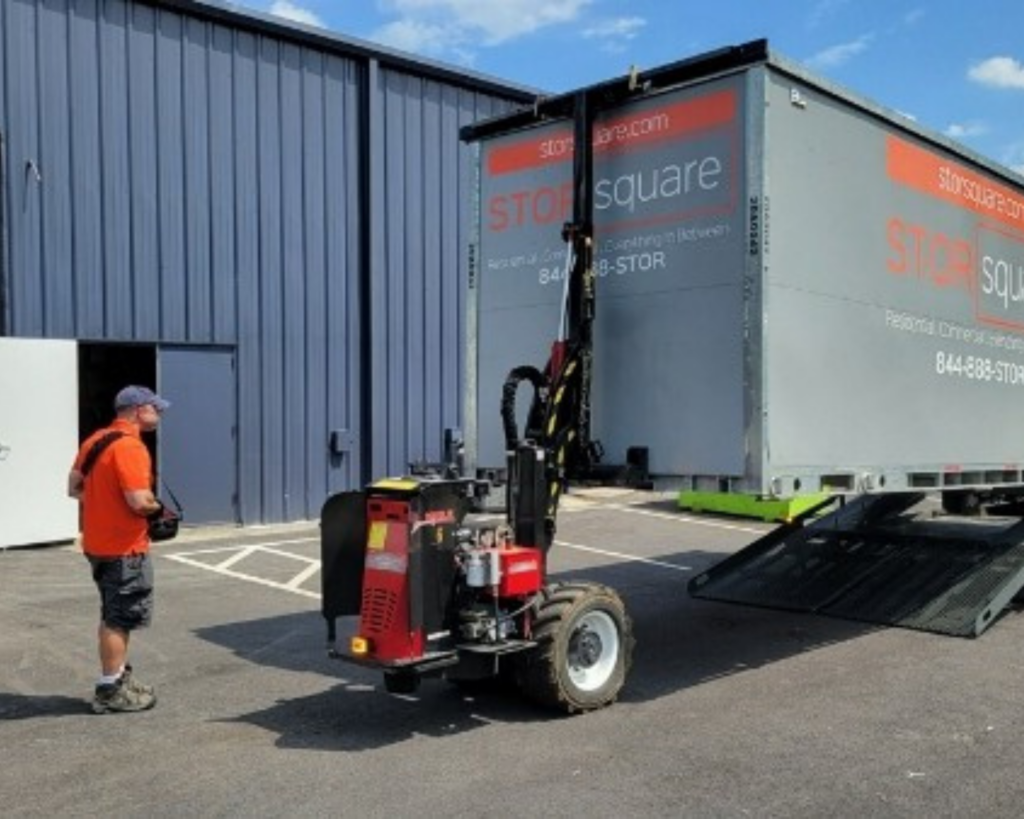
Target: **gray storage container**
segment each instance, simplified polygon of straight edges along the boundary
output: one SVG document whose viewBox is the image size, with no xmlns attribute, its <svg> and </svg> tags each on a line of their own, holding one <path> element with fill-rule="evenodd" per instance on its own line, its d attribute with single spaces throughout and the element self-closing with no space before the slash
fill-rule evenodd
<svg viewBox="0 0 1024 819">
<path fill-rule="evenodd" d="M 661 485 L 785 496 L 828 488 L 854 492 L 1022 484 L 1024 435 L 1017 434 L 1024 408 L 1024 184 L 1019 176 L 891 112 L 809 74 L 763 46 L 761 57 L 723 68 L 722 59 L 693 59 L 689 79 L 668 88 L 640 88 L 629 100 L 599 114 L 594 129 L 594 207 L 597 283 L 592 435 L 603 444 L 608 462 L 623 462 L 629 446 L 648 446 L 651 470 Z M 572 216 L 572 121 L 558 118 L 522 128 L 523 116 L 496 122 L 479 146 L 479 223 L 471 257 L 466 430 L 468 464 L 482 471 L 505 466 L 499 408 L 502 383 L 511 366 L 544 363 L 559 323 L 566 256 L 560 226 Z"/>
</svg>

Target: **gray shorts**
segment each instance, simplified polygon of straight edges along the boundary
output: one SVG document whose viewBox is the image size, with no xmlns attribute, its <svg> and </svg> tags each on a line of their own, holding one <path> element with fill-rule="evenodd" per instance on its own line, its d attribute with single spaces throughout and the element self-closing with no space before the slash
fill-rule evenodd
<svg viewBox="0 0 1024 819">
<path fill-rule="evenodd" d="M 92 567 L 92 575 L 101 596 L 101 619 L 111 629 L 126 632 L 149 625 L 152 619 L 154 579 L 152 561 L 147 553 L 114 558 L 102 558 L 87 556 Z"/>
</svg>

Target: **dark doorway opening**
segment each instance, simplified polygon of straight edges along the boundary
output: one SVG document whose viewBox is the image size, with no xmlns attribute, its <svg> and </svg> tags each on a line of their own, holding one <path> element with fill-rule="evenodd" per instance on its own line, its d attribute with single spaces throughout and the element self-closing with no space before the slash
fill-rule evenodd
<svg viewBox="0 0 1024 819">
<path fill-rule="evenodd" d="M 79 440 L 82 441 L 96 430 L 108 425 L 114 417 L 114 397 L 123 387 L 134 384 L 157 389 L 156 347 L 150 344 L 80 342 L 78 346 L 79 396 Z M 157 451 L 155 433 L 143 435 L 156 465 Z"/>
</svg>

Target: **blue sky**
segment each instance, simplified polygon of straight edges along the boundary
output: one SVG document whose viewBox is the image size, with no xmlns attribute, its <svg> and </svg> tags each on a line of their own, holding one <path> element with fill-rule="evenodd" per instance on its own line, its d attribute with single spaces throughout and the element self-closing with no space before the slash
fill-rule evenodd
<svg viewBox="0 0 1024 819">
<path fill-rule="evenodd" d="M 380 44 L 550 92 L 567 91 L 628 73 L 631 65 L 645 70 L 712 49 L 766 37 L 774 50 L 805 65 L 810 70 L 959 141 L 989 158 L 1024 173 L 1024 0 L 665 0 L 243 0 L 243 6 Z"/>
</svg>

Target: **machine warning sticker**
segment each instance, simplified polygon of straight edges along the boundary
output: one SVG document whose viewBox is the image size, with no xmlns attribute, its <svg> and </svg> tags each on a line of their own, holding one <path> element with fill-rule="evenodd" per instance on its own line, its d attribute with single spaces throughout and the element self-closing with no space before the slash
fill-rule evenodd
<svg viewBox="0 0 1024 819">
<path fill-rule="evenodd" d="M 367 543 L 368 550 L 375 550 L 380 551 L 384 550 L 387 538 L 388 524 L 386 521 L 375 521 L 370 524 Z"/>
<path fill-rule="evenodd" d="M 365 564 L 366 568 L 386 572 L 398 574 L 406 574 L 408 563 L 407 556 L 390 553 L 368 554 Z"/>
</svg>

